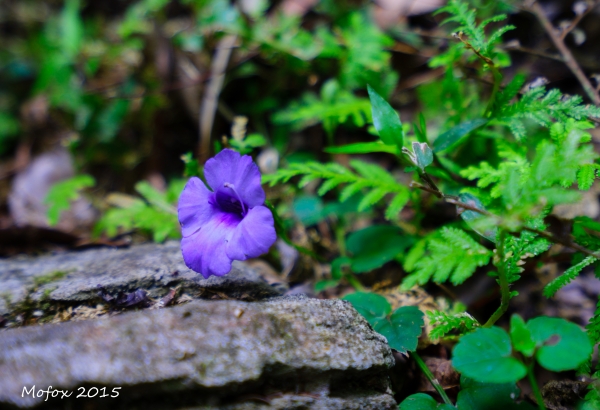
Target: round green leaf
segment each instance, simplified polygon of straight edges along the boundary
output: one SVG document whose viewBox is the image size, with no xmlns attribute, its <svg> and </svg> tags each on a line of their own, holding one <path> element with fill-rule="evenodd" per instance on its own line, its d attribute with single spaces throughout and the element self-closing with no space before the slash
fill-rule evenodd
<svg viewBox="0 0 600 410">
<path fill-rule="evenodd" d="M 536 408 L 525 402 L 517 404 L 514 399 L 518 397 L 521 392 L 515 383 L 482 383 L 472 379 L 463 376 L 461 379 L 461 389 L 458 395 L 457 402 L 457 407 L 461 410 L 478 410 L 482 409 L 489 410 L 533 410 Z"/>
<path fill-rule="evenodd" d="M 509 336 L 503 329 L 496 327 L 490 328 L 479 328 L 472 333 L 462 337 L 454 349 L 452 363 L 455 368 L 464 375 L 481 382 L 490 383 L 509 383 L 518 381 L 526 375 L 526 368 L 521 362 L 510 356 L 512 350 Z"/>
<path fill-rule="evenodd" d="M 404 132 L 398 114 L 384 98 L 382 98 L 369 84 L 368 89 L 372 110 L 373 123 L 378 132 L 380 138 L 385 144 L 392 145 L 396 145 L 401 148 L 403 144 Z"/>
<path fill-rule="evenodd" d="M 540 317 L 528 321 L 527 326 L 531 333 L 532 339 L 540 346 L 536 354 L 536 358 L 540 365 L 551 371 L 563 371 L 577 368 L 583 362 L 588 359 L 592 351 L 592 345 L 586 333 L 577 325 L 560 318 Z"/>
<path fill-rule="evenodd" d="M 357 231 L 350 234 L 347 241 L 347 249 L 353 255 L 351 265 L 352 270 L 357 273 L 366 272 L 379 267 L 388 262 L 412 244 L 412 238 L 403 234 L 399 228 L 388 225 L 375 225 Z"/>
<path fill-rule="evenodd" d="M 406 306 L 396 309 L 391 316 L 383 320 L 377 321 L 374 326 L 374 330 L 386 337 L 391 348 L 405 354 L 409 351 L 413 351 L 417 349 L 418 339 L 422 332 L 421 328 L 424 325 L 423 314 L 416 306 Z"/>
<path fill-rule="evenodd" d="M 515 314 L 511 317 L 510 328 L 510 334 L 513 347 L 518 351 L 524 354 L 525 356 L 530 357 L 532 356 L 536 346 L 535 342 L 532 338 L 530 331 L 523 320 L 520 316 Z"/>
<path fill-rule="evenodd" d="M 439 403 L 429 395 L 422 393 L 418 393 L 410 396 L 405 399 L 399 406 L 399 410 L 457 410 L 454 406 Z"/>
<path fill-rule="evenodd" d="M 357 292 L 345 296 L 341 299 L 349 301 L 356 310 L 365 317 L 365 318 L 374 328 L 377 322 L 387 317 L 391 312 L 391 306 L 387 300 L 382 296 L 377 294 L 364 292 Z"/>
</svg>

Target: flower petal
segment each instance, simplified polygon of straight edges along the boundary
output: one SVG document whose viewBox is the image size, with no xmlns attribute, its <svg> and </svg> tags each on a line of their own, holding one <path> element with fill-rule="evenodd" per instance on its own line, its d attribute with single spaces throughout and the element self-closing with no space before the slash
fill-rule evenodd
<svg viewBox="0 0 600 410">
<path fill-rule="evenodd" d="M 211 219 L 215 212 L 209 201 L 214 194 L 208 190 L 202 181 L 196 177 L 192 177 L 187 183 L 179 198 L 178 207 L 178 217 L 181 225 L 183 238 L 188 237 L 196 232 Z"/>
<path fill-rule="evenodd" d="M 225 183 L 233 184 L 245 205 L 249 208 L 264 204 L 265 198 L 265 193 L 261 185 L 261 175 L 258 167 L 248 155 L 241 156 L 238 152 L 228 149 L 224 149 L 214 157 L 210 159 L 205 163 L 204 174 L 209 185 L 213 191 L 222 188 Z"/>
<path fill-rule="evenodd" d="M 270 210 L 264 206 L 257 206 L 252 208 L 239 224 L 231 237 L 227 246 L 227 256 L 232 259 L 239 260 L 255 257 L 267 252 L 276 240 L 276 235 L 273 216 Z"/>
<path fill-rule="evenodd" d="M 206 278 L 212 275 L 218 276 L 222 276 L 230 272 L 232 260 L 226 254 L 227 243 L 235 231 L 240 222 L 240 218 L 236 215 L 223 212 L 216 212 L 211 219 L 196 232 L 189 236 L 182 239 L 181 246 L 183 257 L 186 264 L 189 268 L 201 274 Z"/>
</svg>

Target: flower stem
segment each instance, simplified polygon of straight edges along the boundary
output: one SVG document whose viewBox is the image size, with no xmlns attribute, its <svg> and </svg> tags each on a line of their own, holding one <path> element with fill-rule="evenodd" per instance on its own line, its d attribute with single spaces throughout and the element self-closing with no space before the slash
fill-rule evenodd
<svg viewBox="0 0 600 410">
<path fill-rule="evenodd" d="M 447 395 L 445 391 L 439 382 L 434 376 L 430 370 L 420 356 L 414 351 L 410 353 L 421 370 L 441 397 L 446 404 L 453 406 L 453 404 Z"/>
<path fill-rule="evenodd" d="M 506 236 L 506 231 L 501 228 L 499 235 L 497 250 L 497 257 L 499 258 L 498 267 L 498 282 L 500 286 L 501 294 L 501 305 L 494 313 L 485 324 L 484 327 L 490 327 L 505 313 L 508 308 L 510 297 L 510 292 L 508 279 L 505 268 L 504 259 L 505 259 L 504 244 Z"/>
<path fill-rule="evenodd" d="M 546 407 L 538 385 L 535 377 L 534 370 L 535 361 L 532 360 L 529 366 L 527 366 L 527 373 L 532 389 L 540 410 L 546 410 Z"/>
</svg>

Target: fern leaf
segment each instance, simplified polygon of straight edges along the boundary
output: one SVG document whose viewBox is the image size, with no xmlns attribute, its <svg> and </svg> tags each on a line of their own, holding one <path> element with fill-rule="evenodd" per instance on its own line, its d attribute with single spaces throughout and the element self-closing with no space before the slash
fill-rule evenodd
<svg viewBox="0 0 600 410">
<path fill-rule="evenodd" d="M 584 164 L 577 173 L 577 178 L 578 186 L 580 190 L 586 190 L 590 189 L 596 176 L 597 167 L 593 164 Z"/>
<path fill-rule="evenodd" d="M 410 197 L 409 191 L 407 189 L 406 191 L 398 193 L 392 200 L 389 204 L 385 212 L 385 216 L 387 220 L 394 220 L 407 203 Z"/>
<path fill-rule="evenodd" d="M 556 292 L 565 286 L 577 277 L 580 272 L 586 267 L 594 263 L 597 259 L 592 256 L 588 256 L 580 262 L 566 270 L 562 275 L 556 278 L 547 285 L 544 289 L 543 293 L 547 298 L 554 296 Z"/>
<path fill-rule="evenodd" d="M 414 266 L 415 272 L 408 276 L 403 283 L 403 288 L 410 288 L 413 283 L 424 284 L 432 277 L 437 284 L 449 280 L 456 285 L 461 283 L 473 274 L 476 268 L 488 264 L 492 253 L 486 248 L 473 239 L 470 235 L 460 229 L 445 227 L 430 238 L 427 245 L 428 254 L 420 259 Z"/>
<path fill-rule="evenodd" d="M 363 197 L 359 203 L 357 210 L 361 212 L 372 207 L 376 203 L 380 201 L 388 192 L 386 189 L 378 188 L 371 191 Z"/>
<path fill-rule="evenodd" d="M 596 309 L 593 316 L 590 320 L 589 324 L 586 327 L 588 334 L 594 345 L 600 343 L 600 301 L 599 301 Z"/>
<path fill-rule="evenodd" d="M 372 164 L 367 163 L 357 160 L 351 160 L 350 164 L 363 178 L 380 180 L 382 182 L 390 184 L 395 184 L 396 182 L 392 176 L 384 169 L 379 166 Z"/>
<path fill-rule="evenodd" d="M 477 320 L 469 314 L 465 312 L 454 314 L 450 314 L 440 311 L 425 311 L 433 328 L 429 334 L 430 340 L 435 341 L 447 337 L 450 333 L 454 337 L 460 336 L 467 333 L 480 326 Z"/>
<path fill-rule="evenodd" d="M 358 181 L 346 186 L 341 192 L 339 198 L 341 202 L 345 202 L 346 201 L 351 197 L 359 192 L 364 188 L 365 188 L 369 185 L 368 181 Z"/>
<path fill-rule="evenodd" d="M 339 185 L 347 181 L 345 180 L 347 179 L 340 177 L 336 178 L 333 178 L 326 181 L 321 185 L 317 192 L 318 195 L 321 196 L 325 195 L 325 194 Z"/>
</svg>

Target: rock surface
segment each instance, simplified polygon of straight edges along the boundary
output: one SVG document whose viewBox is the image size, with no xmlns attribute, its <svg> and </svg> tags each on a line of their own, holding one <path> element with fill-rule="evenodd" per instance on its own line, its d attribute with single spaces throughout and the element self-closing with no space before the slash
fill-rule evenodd
<svg viewBox="0 0 600 410">
<path fill-rule="evenodd" d="M 107 248 L 65 253 L 34 258 L 30 257 L 15 258 L 0 260 L 0 315 L 5 315 L 14 307 L 29 298 L 34 301 L 62 302 L 71 303 L 91 302 L 98 298 L 99 285 L 106 293 L 131 292 L 140 289 L 147 291 L 151 297 L 159 297 L 165 295 L 171 287 L 182 286 L 182 291 L 196 297 L 200 296 L 207 298 L 214 294 L 241 300 L 259 300 L 280 295 L 281 291 L 267 283 L 254 271 L 241 262 L 234 262 L 232 271 L 227 276 L 206 279 L 185 267 L 178 241 L 172 241 L 165 244 L 151 244 L 135 246 L 127 249 L 111 249 Z"/>
<path fill-rule="evenodd" d="M 307 409 L 393 409 L 397 406 L 389 390 L 387 370 L 395 361 L 384 337 L 374 332 L 363 318 L 346 302 L 335 300 L 319 300 L 302 297 L 283 297 L 260 302 L 247 302 L 231 300 L 197 300 L 178 307 L 127 313 L 109 318 L 11 329 L 0 332 L 0 406 L 53 408 L 136 409 Z M 70 399 L 54 399 L 44 402 L 44 397 L 22 396 L 24 386 L 30 389 L 34 384 L 37 389 L 64 389 L 75 392 Z M 112 389 L 121 386 L 119 398 L 74 399 L 80 386 Z"/>
</svg>

